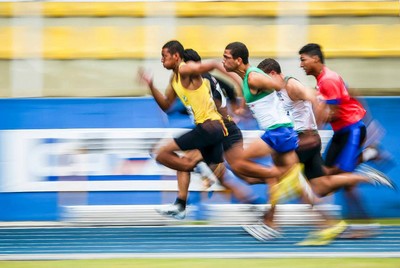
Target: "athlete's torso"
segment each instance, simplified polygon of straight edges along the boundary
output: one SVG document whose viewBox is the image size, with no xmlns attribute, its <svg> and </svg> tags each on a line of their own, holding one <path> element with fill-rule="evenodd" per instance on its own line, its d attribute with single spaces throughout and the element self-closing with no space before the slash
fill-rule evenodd
<svg viewBox="0 0 400 268">
<path fill-rule="evenodd" d="M 317 130 L 317 126 L 315 118 L 312 109 L 312 105 L 310 101 L 298 100 L 293 101 L 290 97 L 286 89 L 284 88 L 277 92 L 278 97 L 282 101 L 284 108 L 288 115 L 292 120 L 294 124 L 294 129 L 299 132 L 307 130 Z M 290 79 L 296 79 L 287 75 L 285 78 L 286 83 Z"/>
<path fill-rule="evenodd" d="M 214 102 L 211 96 L 209 87 L 208 87 L 206 82 L 203 79 L 203 82 L 199 88 L 195 90 L 190 90 L 183 87 L 181 83 L 181 76 L 178 74 L 174 74 L 172 81 L 172 86 L 177 95 L 188 111 L 189 115 L 193 116 L 194 122 L 198 124 L 202 123 L 207 120 L 221 120 L 222 118 L 220 114 L 218 113 Z M 180 67 L 181 65 L 185 63 L 181 63 Z"/>
<path fill-rule="evenodd" d="M 284 109 L 283 105 L 275 91 L 268 92 L 262 91 L 257 94 L 252 94 L 248 82 L 248 77 L 249 73 L 253 72 L 257 72 L 267 76 L 263 71 L 255 67 L 249 67 L 243 80 L 243 95 L 245 99 L 247 105 L 251 111 L 254 117 L 257 121 L 261 129 L 264 130 L 274 129 L 283 126 L 294 126 L 291 120 Z"/>
<path fill-rule="evenodd" d="M 365 115 L 366 111 L 358 101 L 350 96 L 348 92 L 347 88 L 343 80 L 337 73 L 332 71 L 325 66 L 324 67 L 321 73 L 317 78 L 317 88 L 328 105 L 329 104 L 333 104 L 338 105 L 338 111 L 335 116 L 335 120 L 331 122 L 332 130 L 337 131 L 345 127 L 353 124 L 361 120 Z"/>
<path fill-rule="evenodd" d="M 202 75 L 202 77 L 208 80 L 210 84 L 211 94 L 216 105 L 218 112 L 223 116 L 224 120 L 229 119 L 228 109 L 227 104 L 228 103 L 227 98 L 226 92 L 222 89 L 219 83 L 216 78 L 209 73 L 206 73 Z"/>
</svg>

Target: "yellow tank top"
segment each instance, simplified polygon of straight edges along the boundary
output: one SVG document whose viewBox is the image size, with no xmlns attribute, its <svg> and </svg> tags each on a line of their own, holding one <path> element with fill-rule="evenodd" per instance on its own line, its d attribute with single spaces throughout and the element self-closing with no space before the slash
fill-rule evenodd
<svg viewBox="0 0 400 268">
<path fill-rule="evenodd" d="M 193 117 L 195 124 L 200 124 L 207 120 L 220 120 L 222 123 L 222 116 L 218 112 L 215 104 L 210 93 L 210 89 L 205 80 L 199 88 L 195 90 L 189 90 L 183 87 L 181 83 L 181 78 L 179 74 L 175 74 L 172 80 L 172 85 L 177 95 L 185 106 L 189 114 Z M 181 63 L 180 67 L 181 66 L 186 63 Z M 178 79 L 175 79 L 177 75 Z"/>
</svg>

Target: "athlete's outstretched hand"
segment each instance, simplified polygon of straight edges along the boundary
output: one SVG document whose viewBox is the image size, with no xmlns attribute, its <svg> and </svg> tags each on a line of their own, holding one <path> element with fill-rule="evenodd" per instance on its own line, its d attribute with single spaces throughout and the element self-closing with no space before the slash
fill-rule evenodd
<svg viewBox="0 0 400 268">
<path fill-rule="evenodd" d="M 153 85 L 153 78 L 151 74 L 147 72 L 142 68 L 139 68 L 138 73 L 138 80 L 140 83 L 144 83 L 150 87 Z"/>
</svg>

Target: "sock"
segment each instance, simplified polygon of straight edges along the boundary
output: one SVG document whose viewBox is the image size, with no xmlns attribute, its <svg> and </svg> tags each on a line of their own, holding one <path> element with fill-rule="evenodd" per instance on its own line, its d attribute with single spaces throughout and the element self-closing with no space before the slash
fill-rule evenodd
<svg viewBox="0 0 400 268">
<path fill-rule="evenodd" d="M 186 201 L 179 198 L 176 198 L 176 200 L 174 204 L 179 205 L 182 209 L 186 209 Z"/>
</svg>

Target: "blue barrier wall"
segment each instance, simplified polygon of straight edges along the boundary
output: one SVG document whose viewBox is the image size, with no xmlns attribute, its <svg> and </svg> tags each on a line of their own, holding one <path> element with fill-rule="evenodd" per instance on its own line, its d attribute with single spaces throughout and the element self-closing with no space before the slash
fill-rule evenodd
<svg viewBox="0 0 400 268">
<path fill-rule="evenodd" d="M 186 115 L 173 111 L 168 115 L 161 111 L 152 98 L 92 98 L 88 99 L 74 98 L 53 98 L 41 99 L 0 99 L 0 132 L 4 133 L 10 130 L 18 130 L 77 129 L 81 128 L 88 129 L 165 128 L 172 128 L 191 127 L 192 124 Z M 66 203 L 71 204 L 159 204 L 171 201 L 175 196 L 174 192 L 163 193 L 155 191 L 97 191 L 82 193 L 56 192 L 52 191 L 44 192 L 20 192 L 0 192 L 0 220 L 59 220 L 61 205 Z M 372 115 L 383 125 L 387 132 L 382 143 L 383 147 L 391 153 L 395 159 L 399 159 L 400 147 L 397 134 L 400 133 L 398 118 L 400 110 L 400 97 L 367 97 L 365 101 Z M 383 188 L 376 188 L 370 185 L 362 185 L 358 188 L 361 199 L 371 217 L 400 217 L 400 195 L 396 192 Z M 256 125 L 254 120 L 243 120 L 238 125 L 243 129 L 248 130 L 255 129 Z M 387 174 L 399 184 L 398 175 L 400 170 L 397 165 L 388 170 Z M 0 172 L 0 181 L 2 185 L 12 182 L 14 178 Z M 9 152 L 4 152 L 5 144 L 0 142 L 0 151 L 3 150 L 0 161 L 6 163 Z M 338 204 L 345 204 L 341 192 L 335 195 L 334 202 Z M 258 192 L 262 193 L 266 188 L 262 186 L 254 186 Z M 344 205 L 344 212 L 347 216 L 353 212 Z M 191 202 L 199 202 L 199 196 L 194 194 Z M 236 202 L 232 198 L 229 202 Z"/>
</svg>

